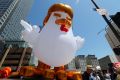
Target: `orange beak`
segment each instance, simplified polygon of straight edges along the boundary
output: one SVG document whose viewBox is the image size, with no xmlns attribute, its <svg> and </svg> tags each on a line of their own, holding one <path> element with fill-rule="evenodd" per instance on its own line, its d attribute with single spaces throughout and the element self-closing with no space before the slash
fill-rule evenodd
<svg viewBox="0 0 120 80">
<path fill-rule="evenodd" d="M 66 19 L 57 19 L 55 22 L 56 24 L 61 25 L 60 28 L 61 31 L 68 32 L 68 31 L 71 26 L 71 21 Z"/>
</svg>

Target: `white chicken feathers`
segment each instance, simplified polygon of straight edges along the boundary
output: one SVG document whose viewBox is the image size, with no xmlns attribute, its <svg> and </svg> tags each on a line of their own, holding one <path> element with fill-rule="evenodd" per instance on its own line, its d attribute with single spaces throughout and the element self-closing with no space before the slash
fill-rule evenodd
<svg viewBox="0 0 120 80">
<path fill-rule="evenodd" d="M 49 25 L 44 27 L 39 34 L 40 29 L 39 27 L 35 25 L 31 26 L 30 24 L 23 20 L 22 19 L 20 23 L 25 29 L 26 30 L 22 31 L 22 38 L 27 42 L 33 47 L 33 51 L 35 56 L 38 57 L 39 60 L 49 65 L 54 66 L 60 66 L 66 64 L 71 61 L 74 57 L 74 55 L 77 49 L 78 50 L 83 45 L 84 41 L 84 39 L 79 36 L 76 36 L 76 37 L 73 35 L 72 28 L 69 29 L 68 33 L 64 35 L 64 32 L 61 32 L 58 27 L 55 27 L 58 25 L 54 25 L 50 26 Z M 59 35 L 57 39 L 57 36 L 59 33 L 60 37 Z M 52 23 L 47 23 L 50 24 Z M 58 33 L 57 35 L 56 32 Z M 57 40 L 59 41 L 56 41 Z"/>
<path fill-rule="evenodd" d="M 31 26 L 30 24 L 23 20 L 22 19 L 20 23 L 25 29 L 26 30 L 22 31 L 22 38 L 31 45 L 33 46 L 35 42 L 35 41 L 39 34 L 40 28 L 36 25 Z"/>
</svg>

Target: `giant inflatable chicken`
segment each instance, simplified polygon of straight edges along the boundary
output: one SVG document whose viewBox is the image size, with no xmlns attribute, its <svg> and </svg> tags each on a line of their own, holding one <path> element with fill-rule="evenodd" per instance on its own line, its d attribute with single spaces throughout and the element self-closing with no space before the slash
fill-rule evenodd
<svg viewBox="0 0 120 80">
<path fill-rule="evenodd" d="M 22 20 L 21 21 L 22 27 L 23 25 L 25 29 L 22 33 L 22 36 L 24 40 L 28 42 L 33 48 L 33 52 L 36 57 L 42 62 L 48 65 L 56 67 L 62 66 L 70 62 L 74 57 L 75 53 L 82 45 L 84 41 L 84 39 L 78 36 L 75 37 L 73 34 L 72 27 L 73 12 L 71 7 L 70 6 L 65 4 L 59 3 L 60 4 L 55 4 L 50 7 L 48 11 L 47 16 L 45 18 L 43 24 L 44 26 L 41 31 L 40 28 L 37 26 L 36 25 L 32 26 L 28 23 L 26 21 Z"/>
</svg>

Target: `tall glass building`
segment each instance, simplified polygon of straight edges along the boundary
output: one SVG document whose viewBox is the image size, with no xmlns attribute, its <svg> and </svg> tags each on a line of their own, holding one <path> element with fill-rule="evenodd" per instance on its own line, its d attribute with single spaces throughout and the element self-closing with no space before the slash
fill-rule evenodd
<svg viewBox="0 0 120 80">
<path fill-rule="evenodd" d="M 21 20 L 26 18 L 28 13 L 31 8 L 32 4 L 34 0 L 0 0 L 0 37 L 1 37 L 6 41 L 21 41 L 21 32 L 24 28 L 21 26 L 20 21 Z"/>
<path fill-rule="evenodd" d="M 32 49 L 30 48 L 24 48 L 25 46 L 24 47 L 25 40 L 24 42 L 21 38 L 21 31 L 25 28 L 21 26 L 20 22 L 23 18 L 24 21 L 25 19 L 26 18 L 28 13 L 31 8 L 32 4 L 34 0 L 0 0 L 0 41 L 0 45 L 3 44 L 4 46 L 4 42 L 5 40 L 5 44 L 7 48 L 3 49 L 1 49 L 3 47 L 0 47 L 0 51 L 1 50 L 3 50 L 4 51 L 1 51 L 0 58 L 0 68 L 6 66 L 11 66 L 12 70 L 18 70 L 19 68 L 20 67 L 25 65 L 29 65 L 29 61 L 31 57 Z M 2 42 L 1 40 L 3 40 Z"/>
</svg>

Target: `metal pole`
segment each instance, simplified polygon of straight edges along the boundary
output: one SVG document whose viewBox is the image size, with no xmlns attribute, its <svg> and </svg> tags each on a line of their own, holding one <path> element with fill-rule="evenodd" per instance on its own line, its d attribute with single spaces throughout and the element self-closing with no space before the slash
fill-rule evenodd
<svg viewBox="0 0 120 80">
<path fill-rule="evenodd" d="M 11 46 L 10 44 L 6 51 L 1 61 L 0 62 L 0 68 L 1 68 L 3 63 L 5 60 L 5 59 L 7 56 L 10 50 Z"/>
<path fill-rule="evenodd" d="M 26 49 L 28 48 L 24 48 L 20 61 L 17 69 L 18 72 L 21 67 L 24 60 L 25 55 L 26 53 Z"/>
<path fill-rule="evenodd" d="M 111 23 L 110 21 L 109 23 L 109 21 L 106 16 L 107 15 L 102 15 L 103 18 L 109 26 L 110 28 L 111 29 L 118 40 L 120 43 L 120 36 L 115 29 Z M 94 5 L 96 8 L 96 9 L 100 9 L 96 3 L 95 4 L 94 0 L 91 0 Z"/>
</svg>

